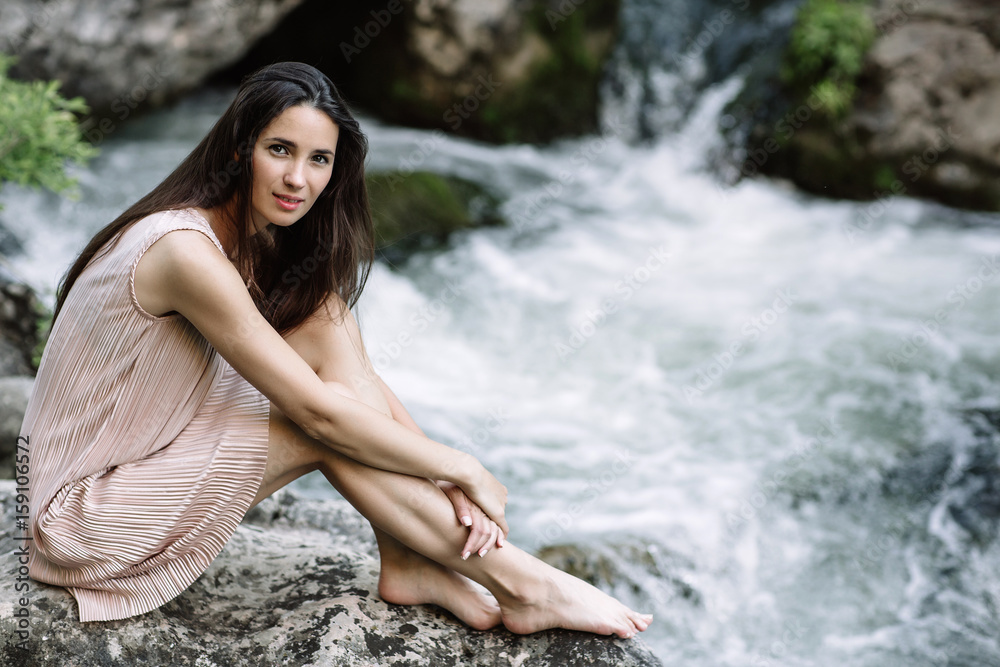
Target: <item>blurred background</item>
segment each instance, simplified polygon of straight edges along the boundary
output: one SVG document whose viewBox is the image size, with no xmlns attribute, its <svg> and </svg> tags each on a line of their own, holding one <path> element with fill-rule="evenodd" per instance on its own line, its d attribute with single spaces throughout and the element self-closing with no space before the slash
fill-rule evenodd
<svg viewBox="0 0 1000 667">
<path fill-rule="evenodd" d="M 666 665 L 945 666 L 1000 664 L 998 521 L 1000 514 L 1000 318 L 1000 15 L 988 0 L 393 0 L 337 4 L 311 0 L 3 0 L 0 20 L 0 215 L 3 270 L 0 443 L 13 446 L 59 279 L 87 239 L 162 179 L 202 138 L 228 104 L 241 77 L 264 63 L 298 59 L 326 70 L 358 112 L 370 140 L 369 183 L 381 254 L 357 311 L 376 368 L 430 437 L 473 453 L 510 487 L 510 540 L 658 617 L 644 638 Z M 306 476 L 295 487 L 313 496 L 333 497 L 323 480 Z"/>
</svg>

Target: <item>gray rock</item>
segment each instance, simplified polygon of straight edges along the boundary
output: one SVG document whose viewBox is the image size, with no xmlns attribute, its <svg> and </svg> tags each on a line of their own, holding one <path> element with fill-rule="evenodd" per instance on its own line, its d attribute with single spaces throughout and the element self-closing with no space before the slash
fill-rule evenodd
<svg viewBox="0 0 1000 667">
<path fill-rule="evenodd" d="M 87 129 L 93 134 L 106 135 L 137 108 L 147 103 L 159 104 L 201 83 L 209 74 L 240 58 L 257 39 L 271 30 L 283 16 L 303 0 L 49 0 L 5 0 L 0 5 L 0 51 L 18 56 L 19 62 L 11 73 L 24 79 L 59 79 L 67 96 L 81 95 L 89 101 L 96 113 Z"/>
<path fill-rule="evenodd" d="M 6 582 L 0 594 L 0 666 L 71 665 L 223 665 L 230 667 L 253 665 L 507 666 L 554 665 L 652 666 L 661 664 L 639 639 L 622 640 L 560 630 L 519 637 L 502 629 L 475 632 L 437 608 L 387 605 L 377 595 L 378 566 L 372 536 L 364 521 L 343 501 L 306 499 L 285 490 L 268 499 L 252 511 L 208 571 L 175 600 L 148 614 L 122 621 L 79 624 L 74 601 L 65 590 L 30 581 L 30 632 L 25 653 L 16 646 L 16 622 L 20 607 L 14 589 L 18 569 L 13 513 L 13 482 L 0 482 L 2 568 Z"/>
<path fill-rule="evenodd" d="M 0 272 L 0 376 L 19 375 L 33 375 L 35 371 L 32 358 L 35 349 L 39 342 L 39 321 L 44 311 L 33 289 L 4 272 Z"/>
<path fill-rule="evenodd" d="M 28 400 L 34 380 L 33 376 L 13 376 L 0 378 L 0 479 L 8 479 L 13 477 L 13 457 L 16 445 Z"/>
</svg>

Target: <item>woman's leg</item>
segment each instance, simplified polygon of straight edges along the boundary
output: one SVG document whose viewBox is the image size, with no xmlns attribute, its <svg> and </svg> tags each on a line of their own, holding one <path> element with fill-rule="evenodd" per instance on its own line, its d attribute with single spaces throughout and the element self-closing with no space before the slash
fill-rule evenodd
<svg viewBox="0 0 1000 667">
<path fill-rule="evenodd" d="M 501 623 L 500 609 L 495 599 L 474 586 L 470 580 L 414 551 L 380 529 L 373 523 L 380 559 L 379 594 L 385 601 L 396 604 L 436 604 L 449 610 L 467 624 L 477 629 L 488 629 Z M 324 445 L 311 439 L 286 417 L 272 404 L 269 428 L 269 453 L 263 481 L 253 502 L 254 506 L 262 500 L 300 476 L 314 470 L 321 470 L 333 484 L 329 459 L 334 452 Z M 335 382 L 327 382 L 333 389 L 354 397 L 345 386 Z"/>
<path fill-rule="evenodd" d="M 379 593 L 385 601 L 397 604 L 415 604 L 434 603 L 447 608 L 469 625 L 478 629 L 486 629 L 501 623 L 499 606 L 492 596 L 483 592 L 468 579 L 430 560 L 406 546 L 373 524 L 380 557 Z M 347 314 L 343 318 L 331 316 L 329 311 L 320 311 L 285 339 L 332 389 L 390 415 L 391 411 L 377 382 L 372 381 L 374 370 L 364 349 L 357 323 L 335 294 L 328 305 L 330 310 Z M 321 468 L 322 459 L 329 449 L 325 447 L 301 446 L 302 433 L 272 405 L 270 432 L 272 434 L 265 478 L 254 504 L 303 474 Z M 339 382 L 341 378 L 351 386 Z"/>
<path fill-rule="evenodd" d="M 403 591 L 408 598 L 397 602 L 410 604 L 431 603 L 447 608 L 474 627 L 488 627 L 489 614 L 471 596 L 476 594 L 455 573 L 461 574 L 483 585 L 496 597 L 504 625 L 517 634 L 557 627 L 628 637 L 646 628 L 651 619 L 635 612 L 585 582 L 545 564 L 509 543 L 488 553 L 485 557 L 460 558 L 467 530 L 457 522 L 452 504 L 440 489 L 429 480 L 373 468 L 354 461 L 312 439 L 272 406 L 267 471 L 255 504 L 297 476 L 319 468 L 343 496 L 382 532 L 415 553 L 411 558 L 406 550 L 399 554 L 392 543 L 389 555 L 382 551 L 385 586 Z M 386 555 L 393 561 L 386 572 Z"/>
</svg>

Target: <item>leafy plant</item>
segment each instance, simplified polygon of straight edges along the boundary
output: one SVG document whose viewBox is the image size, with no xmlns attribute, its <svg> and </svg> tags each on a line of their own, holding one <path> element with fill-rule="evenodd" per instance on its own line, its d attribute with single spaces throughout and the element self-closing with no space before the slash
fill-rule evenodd
<svg viewBox="0 0 1000 667">
<path fill-rule="evenodd" d="M 59 94 L 59 81 L 19 81 L 9 78 L 8 71 L 16 59 L 0 53 L 0 187 L 9 182 L 29 187 L 43 188 L 60 194 L 75 187 L 76 181 L 65 171 L 68 163 L 83 164 L 98 153 L 97 149 L 83 139 L 75 114 L 85 114 L 89 109 L 81 97 L 67 99 Z"/>
<path fill-rule="evenodd" d="M 841 118 L 850 110 L 856 89 L 855 81 L 862 68 L 864 57 L 875 37 L 875 26 L 865 2 L 858 0 L 807 0 L 800 8 L 792 30 L 781 73 L 783 81 L 800 92 L 811 91 L 820 102 L 826 114 L 833 118 Z"/>
</svg>

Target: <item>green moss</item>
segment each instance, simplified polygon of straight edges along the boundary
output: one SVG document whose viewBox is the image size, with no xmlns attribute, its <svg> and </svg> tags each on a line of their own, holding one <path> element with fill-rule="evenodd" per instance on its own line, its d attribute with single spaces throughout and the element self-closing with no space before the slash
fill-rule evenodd
<svg viewBox="0 0 1000 667">
<path fill-rule="evenodd" d="M 421 171 L 410 172 L 396 171 L 371 174 L 366 177 L 376 231 L 377 244 L 380 255 L 392 263 L 403 261 L 415 251 L 440 247 L 446 243 L 453 232 L 485 225 L 502 224 L 502 219 L 498 212 L 499 200 L 477 184 L 462 179 Z"/>
<path fill-rule="evenodd" d="M 855 82 L 861 70 L 865 55 L 875 38 L 875 26 L 866 3 L 860 0 L 806 0 L 799 10 L 790 38 L 781 71 L 781 79 L 803 98 L 812 91 L 823 101 L 823 110 L 831 119 L 843 118 L 850 109 L 856 89 Z"/>
<path fill-rule="evenodd" d="M 898 179 L 898 177 L 895 169 L 889 165 L 885 164 L 879 164 L 874 168 L 873 181 L 875 187 L 879 190 L 887 191 L 892 189 L 893 185 Z"/>
</svg>

